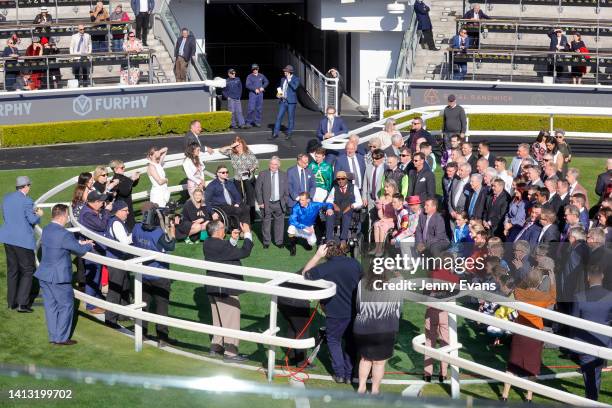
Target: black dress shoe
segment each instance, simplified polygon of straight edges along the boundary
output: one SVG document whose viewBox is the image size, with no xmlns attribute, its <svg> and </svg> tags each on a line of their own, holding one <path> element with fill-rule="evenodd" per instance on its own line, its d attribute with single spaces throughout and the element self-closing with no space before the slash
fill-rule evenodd
<svg viewBox="0 0 612 408">
<path fill-rule="evenodd" d="M 232 356 L 226 355 L 223 356 L 223 361 L 226 362 L 243 362 L 248 361 L 248 359 L 245 355 L 241 354 L 237 354 Z"/>
<path fill-rule="evenodd" d="M 28 306 L 18 306 L 17 308 L 17 312 L 22 313 L 31 313 L 35 310 L 32 309 Z"/>
<path fill-rule="evenodd" d="M 105 321 L 105 324 L 106 326 L 115 330 L 118 330 L 122 328 L 120 325 L 115 322 Z"/>
<path fill-rule="evenodd" d="M 438 381 L 439 383 L 443 383 L 445 379 L 445 377 L 441 375 L 438 376 Z"/>
<path fill-rule="evenodd" d="M 339 384 L 343 384 L 345 383 L 345 379 L 342 377 L 337 376 L 333 375 L 332 377 L 335 382 Z"/>
<path fill-rule="evenodd" d="M 75 340 L 70 339 L 63 342 L 56 342 L 55 344 L 59 346 L 69 346 L 77 344 L 77 341 Z"/>
<path fill-rule="evenodd" d="M 268 249 L 270 246 L 270 244 L 263 244 L 263 248 L 266 249 Z"/>
<path fill-rule="evenodd" d="M 293 246 L 289 248 L 290 256 L 296 256 L 296 248 L 297 247 Z"/>
<path fill-rule="evenodd" d="M 430 383 L 432 378 L 432 376 L 430 375 L 424 375 L 423 377 L 423 381 Z"/>
<path fill-rule="evenodd" d="M 304 246 L 304 247 L 307 251 L 311 251 L 313 248 L 310 244 L 306 243 Z"/>
</svg>

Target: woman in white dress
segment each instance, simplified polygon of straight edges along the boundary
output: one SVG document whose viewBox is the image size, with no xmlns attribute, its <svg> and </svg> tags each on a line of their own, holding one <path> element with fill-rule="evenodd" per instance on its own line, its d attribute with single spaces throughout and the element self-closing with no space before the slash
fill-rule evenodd
<svg viewBox="0 0 612 408">
<path fill-rule="evenodd" d="M 204 173 L 204 164 L 200 159 L 201 147 L 196 143 L 192 143 L 187 146 L 185 153 L 185 158 L 183 162 L 183 166 L 187 179 L 187 189 L 190 197 L 192 197 L 195 189 L 198 188 L 204 190 L 205 186 Z"/>
<path fill-rule="evenodd" d="M 394 119 L 389 118 L 385 123 L 384 128 L 385 129 L 375 134 L 380 139 L 381 143 L 380 149 L 384 150 L 391 146 L 392 142 L 392 137 L 395 135 L 402 135 L 396 128 L 396 124 Z"/>
<path fill-rule="evenodd" d="M 156 147 L 152 147 L 149 151 L 147 157 L 149 163 L 147 171 L 152 187 L 151 188 L 149 197 L 150 201 L 156 204 L 160 207 L 166 207 L 167 204 L 170 198 L 170 193 L 168 187 L 168 182 L 163 165 L 168 149 L 167 147 L 160 148 Z"/>
</svg>

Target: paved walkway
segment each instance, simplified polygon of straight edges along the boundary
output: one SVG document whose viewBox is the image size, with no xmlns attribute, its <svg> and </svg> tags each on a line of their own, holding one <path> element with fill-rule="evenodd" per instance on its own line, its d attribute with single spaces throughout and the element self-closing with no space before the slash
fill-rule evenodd
<svg viewBox="0 0 612 408">
<path fill-rule="evenodd" d="M 34 147 L 0 149 L 0 170 L 106 164 L 113 159 L 128 161 L 144 158 L 146 153 L 151 146 L 168 146 L 170 153 L 179 153 L 183 151 L 183 135 L 170 135 L 161 137 L 82 143 L 75 143 Z M 316 129 L 322 116 L 320 112 L 313 112 L 301 107 L 297 108 L 295 129 L 293 137 L 295 146 L 284 140 L 284 133 L 273 143 L 266 138 L 271 135 L 277 112 L 277 102 L 267 99 L 264 103 L 264 111 L 262 127 L 214 134 L 206 134 L 201 136 L 202 143 L 215 147 L 220 147 L 230 144 L 233 138 L 238 134 L 245 138 L 248 144 L 269 143 L 279 144 L 278 155 L 282 158 L 290 158 L 305 150 L 308 141 L 316 136 Z M 354 111 L 348 111 L 344 119 L 350 129 L 354 129 L 362 126 L 367 123 L 367 118 Z M 263 159 L 271 155 L 260 155 Z M 245 102 L 242 108 L 246 108 Z"/>
</svg>

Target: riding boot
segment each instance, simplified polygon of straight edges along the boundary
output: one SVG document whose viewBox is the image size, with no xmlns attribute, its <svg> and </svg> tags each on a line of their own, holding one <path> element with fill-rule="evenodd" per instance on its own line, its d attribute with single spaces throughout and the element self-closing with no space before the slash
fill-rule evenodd
<svg viewBox="0 0 612 408">
<path fill-rule="evenodd" d="M 296 246 L 297 238 L 295 237 L 289 237 L 289 242 L 288 249 L 289 247 L 290 256 L 295 256 L 296 254 Z"/>
</svg>

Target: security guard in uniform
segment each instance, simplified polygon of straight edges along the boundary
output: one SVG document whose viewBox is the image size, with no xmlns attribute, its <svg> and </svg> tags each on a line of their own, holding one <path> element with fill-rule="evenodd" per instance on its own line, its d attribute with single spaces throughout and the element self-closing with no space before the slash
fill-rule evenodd
<svg viewBox="0 0 612 408">
<path fill-rule="evenodd" d="M 269 81 L 263 74 L 259 73 L 259 64 L 252 64 L 251 69 L 252 73 L 247 76 L 245 86 L 248 91 L 248 102 L 246 124 L 256 127 L 261 127 L 263 100 L 265 88 L 269 85 Z"/>
</svg>

